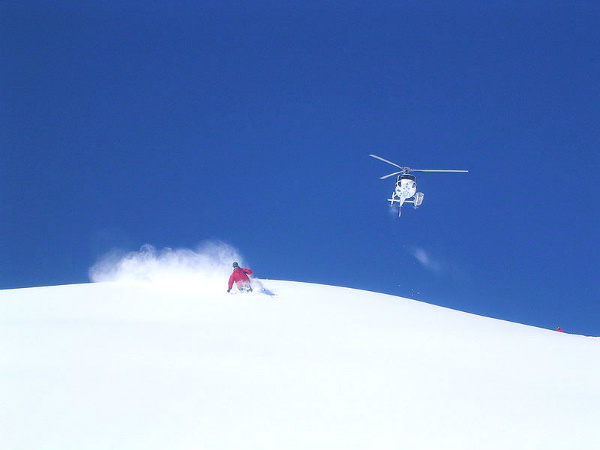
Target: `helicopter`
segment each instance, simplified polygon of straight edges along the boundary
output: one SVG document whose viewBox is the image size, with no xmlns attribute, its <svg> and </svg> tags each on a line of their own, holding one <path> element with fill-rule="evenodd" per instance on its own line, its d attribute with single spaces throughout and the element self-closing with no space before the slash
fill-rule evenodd
<svg viewBox="0 0 600 450">
<path fill-rule="evenodd" d="M 398 203 L 398 216 L 401 217 L 402 204 L 411 202 L 416 210 L 422 203 L 424 198 L 424 193 L 416 191 L 417 187 L 416 182 L 416 177 L 408 172 L 430 172 L 465 173 L 469 170 L 438 170 L 412 169 L 408 167 L 403 167 L 374 154 L 370 154 L 369 156 L 396 167 L 401 170 L 380 177 L 380 179 L 385 179 L 389 177 L 397 175 L 397 179 L 395 188 L 390 199 L 386 199 L 390 202 L 390 206 L 394 206 L 395 203 Z"/>
</svg>

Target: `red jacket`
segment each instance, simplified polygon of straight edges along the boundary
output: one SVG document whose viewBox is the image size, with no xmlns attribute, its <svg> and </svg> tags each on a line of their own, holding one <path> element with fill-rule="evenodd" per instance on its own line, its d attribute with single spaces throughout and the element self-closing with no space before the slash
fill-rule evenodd
<svg viewBox="0 0 600 450">
<path fill-rule="evenodd" d="M 250 282 L 248 275 L 252 275 L 252 270 L 245 268 L 241 268 L 239 267 L 234 270 L 229 279 L 228 288 L 231 289 L 235 281 L 236 285 L 245 284 Z"/>
</svg>

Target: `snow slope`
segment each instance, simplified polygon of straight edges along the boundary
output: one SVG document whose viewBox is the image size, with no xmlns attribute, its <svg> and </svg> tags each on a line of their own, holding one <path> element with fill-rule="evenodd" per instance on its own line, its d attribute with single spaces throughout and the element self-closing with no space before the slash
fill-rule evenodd
<svg viewBox="0 0 600 450">
<path fill-rule="evenodd" d="M 0 448 L 7 450 L 163 449 L 503 449 L 600 449 L 600 339 L 570 335 L 468 314 L 402 298 L 351 289 L 283 281 L 264 281 L 264 286 L 278 295 L 231 295 L 190 286 L 178 289 L 166 284 L 101 283 L 0 291 Z"/>
</svg>

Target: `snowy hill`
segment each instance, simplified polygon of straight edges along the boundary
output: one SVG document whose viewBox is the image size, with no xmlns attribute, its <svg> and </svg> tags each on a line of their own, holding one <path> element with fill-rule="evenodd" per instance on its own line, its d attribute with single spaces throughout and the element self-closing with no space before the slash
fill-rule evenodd
<svg viewBox="0 0 600 450">
<path fill-rule="evenodd" d="M 468 314 L 402 298 L 351 289 L 283 281 L 263 281 L 265 287 L 277 295 L 228 295 L 223 289 L 205 291 L 193 286 L 176 289 L 168 284 L 101 283 L 0 291 L 0 447 L 5 450 L 186 449 L 600 449 L 600 339 L 570 335 Z"/>
</svg>

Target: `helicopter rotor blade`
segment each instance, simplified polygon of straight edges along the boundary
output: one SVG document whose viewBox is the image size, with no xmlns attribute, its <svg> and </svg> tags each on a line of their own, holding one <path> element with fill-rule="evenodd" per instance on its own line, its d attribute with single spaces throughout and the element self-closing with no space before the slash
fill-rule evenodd
<svg viewBox="0 0 600 450">
<path fill-rule="evenodd" d="M 399 166 L 399 165 L 383 158 L 377 155 L 369 154 L 369 156 L 391 165 L 400 169 L 402 169 L 398 172 L 395 172 L 379 178 L 381 179 L 385 179 L 392 176 L 402 173 L 417 172 L 421 172 L 456 173 L 467 173 L 469 170 L 444 170 L 422 169 L 413 169 L 406 167 Z"/>
<path fill-rule="evenodd" d="M 443 172 L 450 173 L 466 173 L 469 171 L 467 170 L 435 170 L 417 169 L 408 169 L 409 172 L 440 172 L 445 173 Z"/>
<path fill-rule="evenodd" d="M 396 172 L 380 177 L 380 179 L 385 179 L 390 177 L 396 175 L 403 173 L 403 171 L 399 171 L 397 172 Z"/>
<path fill-rule="evenodd" d="M 369 155 L 369 156 L 394 166 L 401 169 L 405 169 L 395 163 L 394 163 L 376 155 L 372 154 Z"/>
</svg>

